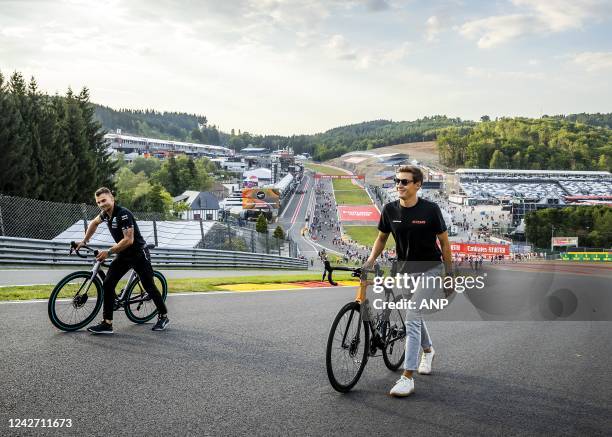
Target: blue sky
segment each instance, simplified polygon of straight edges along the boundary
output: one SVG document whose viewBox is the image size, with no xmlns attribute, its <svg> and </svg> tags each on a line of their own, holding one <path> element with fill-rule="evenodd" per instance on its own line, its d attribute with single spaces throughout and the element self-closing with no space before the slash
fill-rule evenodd
<svg viewBox="0 0 612 437">
<path fill-rule="evenodd" d="M 394 0 L 197 0 L 184 1 L 158 0 L 88 1 L 0 0 L 0 70 L 5 76 L 16 70 L 35 76 L 42 89 L 52 93 L 88 86 L 95 102 L 118 108 L 149 108 L 202 113 L 226 132 L 233 128 L 256 133 L 298 134 L 319 132 L 337 126 L 380 118 L 406 121 L 436 113 L 476 120 L 485 113 L 492 117 L 587 112 L 611 112 L 612 42 L 612 2 L 601 0 L 398 1 Z"/>
</svg>

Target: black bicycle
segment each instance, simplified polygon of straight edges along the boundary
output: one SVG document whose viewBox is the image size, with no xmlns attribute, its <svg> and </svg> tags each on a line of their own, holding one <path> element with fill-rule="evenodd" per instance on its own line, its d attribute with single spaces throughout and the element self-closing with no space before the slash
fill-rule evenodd
<svg viewBox="0 0 612 437">
<path fill-rule="evenodd" d="M 325 270 L 323 274 L 323 280 L 327 277 L 330 284 L 337 286 L 332 277 L 333 271 L 350 271 L 353 277 L 358 277 L 360 281 L 355 300 L 348 303 L 341 308 L 334 320 L 329 333 L 326 351 L 326 367 L 329 380 L 333 388 L 340 392 L 348 392 L 355 386 L 362 374 L 369 357 L 375 357 L 380 349 L 386 367 L 393 371 L 397 370 L 404 360 L 406 331 L 403 317 L 399 309 L 390 310 L 388 304 L 382 304 L 383 310 L 374 314 L 369 307 L 366 297 L 367 287 L 373 283 L 368 278 L 369 273 L 381 274 L 379 268 L 372 270 L 337 266 L 333 267 L 325 260 Z M 402 296 L 395 297 L 392 289 L 384 287 L 384 302 L 399 302 Z"/>
<path fill-rule="evenodd" d="M 89 271 L 77 271 L 70 274 L 60 280 L 51 293 L 48 303 L 48 315 L 53 325 L 64 331 L 73 331 L 81 329 L 93 321 L 102 306 L 103 300 L 103 289 L 102 285 L 106 275 L 102 268 L 108 265 L 94 259 L 93 268 Z M 157 309 L 152 299 L 144 289 L 138 276 L 135 271 L 131 269 L 127 282 L 122 288 L 114 303 L 114 311 L 124 308 L 126 315 L 130 321 L 139 324 L 145 323 L 155 317 L 157 313 Z M 165 302 L 168 292 L 167 281 L 161 272 L 154 270 L 154 281 Z M 80 258 L 88 258 L 76 249 L 76 242 L 71 242 L 70 255 L 74 251 Z M 81 247 L 97 256 L 99 252 L 85 245 Z"/>
</svg>

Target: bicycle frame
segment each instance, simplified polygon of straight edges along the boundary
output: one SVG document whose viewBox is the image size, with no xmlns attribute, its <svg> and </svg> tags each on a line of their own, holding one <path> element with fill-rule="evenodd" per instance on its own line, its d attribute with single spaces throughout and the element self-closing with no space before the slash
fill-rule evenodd
<svg viewBox="0 0 612 437">
<path fill-rule="evenodd" d="M 136 280 L 138 277 L 136 272 L 131 268 L 127 283 L 121 290 L 117 297 L 116 295 L 114 309 L 115 311 L 125 305 L 125 300 L 127 291 Z M 101 268 L 105 265 L 103 261 L 96 260 L 91 270 L 91 274 L 90 279 L 82 285 L 87 286 L 84 293 L 87 293 L 95 277 L 98 275 L 103 283 L 107 275 Z M 139 298 L 132 298 L 129 303 L 143 302 L 149 299 Z M 85 256 L 80 255 L 77 250 L 78 256 L 85 258 Z M 77 293 L 77 295 L 81 293 L 82 287 Z M 93 252 L 97 257 L 97 251 L 95 250 Z M 88 246 L 83 246 L 86 247 L 91 250 Z"/>
<path fill-rule="evenodd" d="M 360 278 L 360 284 L 356 293 L 355 299 L 360 305 L 359 317 L 356 336 L 359 338 L 363 320 L 363 309 L 368 313 L 367 298 L 366 294 L 368 285 L 372 285 L 374 282 L 367 279 L 367 271 L 360 268 L 340 267 L 332 267 L 328 261 L 326 261 L 323 279 L 327 276 L 328 281 L 334 286 L 338 284 L 333 281 L 332 275 L 334 270 L 347 271 L 352 272 L 352 276 Z M 405 338 L 400 336 L 389 341 L 386 330 L 387 326 L 385 322 L 389 320 L 389 316 L 392 310 L 387 308 L 373 320 L 368 314 L 366 327 L 370 330 L 371 335 L 370 339 L 369 352 L 370 356 L 374 355 L 377 349 L 383 349 L 394 342 Z M 395 300 L 395 296 L 392 289 L 383 286 L 386 301 Z M 354 313 L 352 313 L 347 323 L 347 328 L 343 335 L 341 347 L 349 347 L 345 342 L 352 319 Z M 380 270 L 376 269 L 375 272 L 380 275 Z"/>
</svg>

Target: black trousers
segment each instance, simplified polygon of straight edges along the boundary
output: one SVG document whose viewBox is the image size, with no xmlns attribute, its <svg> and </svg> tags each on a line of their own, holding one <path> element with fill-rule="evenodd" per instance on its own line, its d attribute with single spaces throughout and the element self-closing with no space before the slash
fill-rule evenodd
<svg viewBox="0 0 612 437">
<path fill-rule="evenodd" d="M 103 285 L 104 294 L 103 315 L 104 319 L 109 320 L 113 320 L 113 312 L 115 297 L 116 299 L 115 289 L 120 279 L 132 268 L 138 275 L 143 287 L 152 298 L 158 310 L 159 314 L 167 314 L 167 309 L 160 292 L 155 285 L 153 278 L 153 270 L 150 260 L 150 254 L 148 248 L 143 248 L 127 255 L 120 253 L 116 257 L 112 262 L 107 272 Z"/>
</svg>

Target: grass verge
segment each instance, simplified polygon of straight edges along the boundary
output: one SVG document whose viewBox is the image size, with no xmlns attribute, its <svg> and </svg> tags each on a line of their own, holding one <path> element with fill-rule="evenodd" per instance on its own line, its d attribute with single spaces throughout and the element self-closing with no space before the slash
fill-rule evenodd
<svg viewBox="0 0 612 437">
<path fill-rule="evenodd" d="M 338 205 L 371 205 L 372 201 L 364 189 L 352 183 L 352 180 L 342 179 L 337 179 L 332 181 L 336 201 Z"/>
<path fill-rule="evenodd" d="M 378 230 L 376 226 L 343 226 L 344 230 L 349 237 L 357 243 L 362 245 L 371 247 L 376 239 L 378 235 Z M 385 248 L 388 249 L 392 249 L 395 247 L 395 243 L 394 239 L 392 235 L 390 235 L 387 241 Z"/>
<path fill-rule="evenodd" d="M 188 292 L 197 292 L 220 291 L 224 290 L 223 285 L 238 284 L 256 284 L 285 283 L 305 281 L 320 281 L 322 276 L 322 273 L 307 273 L 295 275 L 262 275 L 238 277 L 192 278 L 168 279 L 169 293 Z M 29 286 L 13 286 L 0 288 L 0 301 L 16 300 L 47 299 L 55 286 L 50 285 L 33 285 Z M 351 279 L 349 274 L 339 272 L 334 275 L 334 279 L 345 280 Z"/>
</svg>

